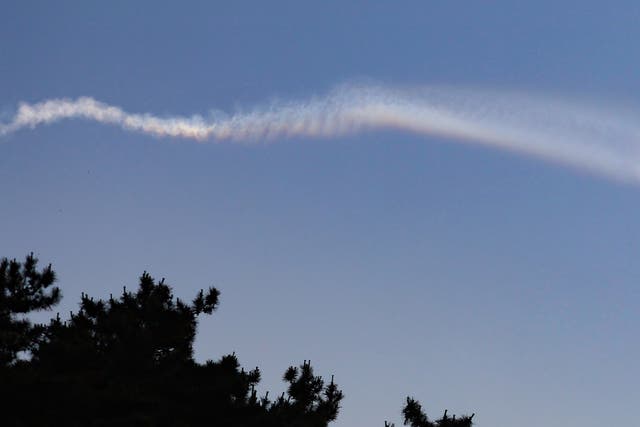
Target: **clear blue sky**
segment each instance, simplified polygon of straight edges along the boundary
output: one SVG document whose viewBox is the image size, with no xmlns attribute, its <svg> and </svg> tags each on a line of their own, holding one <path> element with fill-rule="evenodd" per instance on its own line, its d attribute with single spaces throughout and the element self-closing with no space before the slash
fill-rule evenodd
<svg viewBox="0 0 640 427">
<path fill-rule="evenodd" d="M 0 141 L 0 256 L 21 257 L 31 251 L 57 269 L 64 294 L 61 313 L 76 308 L 81 291 L 102 297 L 134 283 L 144 269 L 174 285 L 176 295 L 190 299 L 198 289 L 214 284 L 223 292 L 220 311 L 202 321 L 196 344 L 199 361 L 236 351 L 245 367 L 260 366 L 264 374 L 263 390 L 281 391 L 284 368 L 310 358 L 320 375 L 334 375 L 347 395 L 336 426 L 381 426 L 384 420 L 401 422 L 400 411 L 406 395 L 416 396 L 433 417 L 445 410 L 476 413 L 478 427 L 595 426 L 629 424 L 640 399 L 639 378 L 640 189 L 503 151 L 453 144 L 445 139 L 385 131 L 327 139 L 291 138 L 265 145 L 207 144 L 151 137 L 85 121 L 68 121 L 7 136 Z M 441 84 L 573 94 L 637 103 L 640 86 L 640 4 L 636 1 L 580 1 L 281 2 L 53 2 L 7 1 L 0 6 L 0 117 L 9 118 L 19 102 L 85 95 L 138 112 L 173 115 L 242 108 L 273 99 L 321 94 L 338 84 L 365 78 L 391 85 Z"/>
</svg>

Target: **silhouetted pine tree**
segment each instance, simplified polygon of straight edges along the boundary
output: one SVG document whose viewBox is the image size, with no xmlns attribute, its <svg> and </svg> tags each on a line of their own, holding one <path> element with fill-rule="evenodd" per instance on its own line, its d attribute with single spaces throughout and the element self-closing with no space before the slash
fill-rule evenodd
<svg viewBox="0 0 640 427">
<path fill-rule="evenodd" d="M 145 271 L 135 293 L 124 289 L 119 297 L 101 301 L 82 294 L 79 311 L 63 322 L 58 315 L 47 327 L 40 327 L 36 338 L 28 327 L 14 328 L 17 339 L 0 342 L 2 354 L 14 355 L 18 350 L 31 349 L 32 359 L 19 364 L 6 364 L 0 370 L 0 401 L 3 405 L 2 425 L 75 426 L 205 426 L 324 427 L 337 416 L 343 395 L 333 380 L 327 385 L 316 375 L 308 361 L 298 368 L 290 367 L 284 375 L 289 390 L 273 401 L 266 395 L 258 399 L 255 387 L 260 380 L 260 369 L 244 371 L 234 353 L 200 365 L 193 360 L 193 347 L 199 313 L 211 314 L 218 307 L 219 293 L 214 287 L 199 293 L 190 304 L 175 298 L 163 279 L 157 283 Z M 59 300 L 59 292 L 56 287 L 50 295 L 31 291 L 48 287 L 56 277 L 50 267 L 39 273 L 35 272 L 36 259 L 31 256 L 24 265 L 7 263 L 4 282 L 7 289 L 19 289 L 18 283 L 28 291 L 5 292 L 16 300 L 33 301 L 29 304 L 9 305 L 5 311 L 10 322 L 16 322 L 15 313 L 25 313 L 23 307 L 47 308 Z M 21 297 L 24 292 L 38 297 Z"/>
<path fill-rule="evenodd" d="M 259 398 L 255 388 L 261 376 L 258 368 L 245 372 L 234 353 L 200 365 L 193 360 L 193 345 L 199 314 L 212 314 L 219 305 L 219 292 L 213 287 L 198 293 L 190 303 L 174 298 L 171 288 L 162 280 L 158 283 L 146 272 L 141 275 L 136 293 L 124 289 L 119 297 L 101 301 L 82 294 L 79 310 L 64 321 L 57 315 L 48 326 L 34 325 L 22 317 L 32 311 L 50 308 L 60 301 L 60 290 L 53 286 L 55 274 L 50 265 L 39 272 L 36 268 L 37 260 L 31 253 L 23 263 L 0 259 L 0 413 L 0 426 L 162 426 L 325 427 L 338 416 L 343 394 L 333 380 L 328 384 L 315 374 L 309 360 L 298 367 L 288 367 L 282 379 L 288 384 L 287 391 L 272 401 L 267 394 Z M 451 417 L 445 412 L 440 419 L 430 421 L 417 400 L 408 397 L 402 412 L 405 424 L 414 427 L 471 427 L 473 416 Z M 20 351 L 27 351 L 31 357 L 18 361 Z"/>
<path fill-rule="evenodd" d="M 445 410 L 443 416 L 439 419 L 432 421 L 430 421 L 419 402 L 411 397 L 407 397 L 405 405 L 402 411 L 404 419 L 403 424 L 413 427 L 471 427 L 473 424 L 472 420 L 475 415 L 467 416 L 462 416 L 458 418 L 454 415 L 449 417 L 447 409 Z M 385 427 L 394 427 L 394 424 L 385 422 Z"/>
<path fill-rule="evenodd" d="M 63 369 L 66 364 L 71 370 L 82 366 L 86 368 L 94 366 L 121 371 L 133 370 L 137 371 L 151 369 L 162 365 L 179 366 L 193 364 L 193 341 L 195 337 L 198 315 L 202 313 L 210 314 L 217 308 L 219 293 L 215 288 L 209 288 L 206 295 L 202 290 L 190 305 L 179 299 L 175 300 L 170 287 L 163 280 L 156 284 L 151 276 L 145 272 L 140 278 L 138 290 L 135 294 L 124 289 L 119 299 L 110 298 L 106 301 L 93 299 L 83 293 L 81 297 L 80 310 L 64 323 L 58 318 L 53 320 L 46 332 L 47 339 L 33 352 L 33 363 L 44 368 L 54 361 L 56 369 Z"/>
<path fill-rule="evenodd" d="M 36 270 L 37 259 L 32 253 L 26 257 L 24 263 L 4 258 L 0 259 L 0 367 L 10 365 L 16 362 L 19 352 L 30 350 L 37 341 L 43 330 L 41 326 L 31 324 L 31 322 L 23 316 L 31 312 L 48 309 L 59 302 L 61 295 L 59 288 L 51 287 L 55 281 L 55 274 L 50 265 L 40 271 Z"/>
</svg>

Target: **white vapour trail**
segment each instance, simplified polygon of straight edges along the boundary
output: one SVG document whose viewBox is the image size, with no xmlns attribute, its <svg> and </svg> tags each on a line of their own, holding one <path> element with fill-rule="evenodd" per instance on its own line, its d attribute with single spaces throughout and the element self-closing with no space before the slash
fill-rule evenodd
<svg viewBox="0 0 640 427">
<path fill-rule="evenodd" d="M 614 178 L 640 183 L 640 128 L 632 114 L 582 106 L 548 98 L 493 92 L 436 88 L 407 91 L 371 86 L 342 86 L 326 96 L 302 102 L 277 103 L 268 108 L 227 116 L 160 117 L 148 114 L 134 114 L 87 97 L 75 99 L 55 99 L 33 104 L 22 103 L 11 121 L 0 125 L 0 136 L 64 119 L 82 118 L 152 135 L 218 141 L 222 140 L 245 141 L 295 136 L 330 137 L 364 130 L 389 128 L 429 135 L 436 135 L 528 154 L 595 172 Z"/>
</svg>

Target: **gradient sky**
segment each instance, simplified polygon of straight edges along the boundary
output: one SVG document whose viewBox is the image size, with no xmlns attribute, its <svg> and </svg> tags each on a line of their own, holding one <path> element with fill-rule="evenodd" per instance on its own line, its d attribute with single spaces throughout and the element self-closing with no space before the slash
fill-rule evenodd
<svg viewBox="0 0 640 427">
<path fill-rule="evenodd" d="M 208 144 L 146 136 L 76 119 L 13 134 L 0 139 L 0 256 L 22 257 L 31 250 L 57 270 L 64 296 L 59 312 L 75 311 L 81 291 L 100 297 L 134 285 L 144 269 L 174 285 L 175 295 L 191 299 L 200 288 L 215 285 L 223 292 L 219 312 L 202 320 L 195 350 L 200 361 L 236 351 L 245 367 L 261 366 L 264 390 L 283 391 L 280 377 L 287 366 L 310 358 L 319 375 L 334 375 L 347 396 L 336 426 L 382 426 L 385 419 L 401 424 L 400 410 L 406 395 L 416 396 L 434 418 L 443 411 L 476 412 L 477 427 L 594 426 L 628 424 L 640 399 L 639 379 L 640 188 L 514 154 L 394 131 L 378 131 L 331 139 L 289 138 L 256 145 Z M 285 2 L 56 2 L 6 1 L 0 7 L 0 120 L 9 120 L 19 102 L 86 95 L 137 112 L 189 115 L 219 109 L 231 112 L 274 100 L 319 95 L 344 82 L 371 81 L 391 85 L 453 85 L 577 96 L 640 105 L 639 3 L 635 1 L 581 1 Z"/>
</svg>

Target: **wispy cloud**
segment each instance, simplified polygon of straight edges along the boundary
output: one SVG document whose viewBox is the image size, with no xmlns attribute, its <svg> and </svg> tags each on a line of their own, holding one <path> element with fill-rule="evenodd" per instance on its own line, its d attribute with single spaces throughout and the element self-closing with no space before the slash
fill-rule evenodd
<svg viewBox="0 0 640 427">
<path fill-rule="evenodd" d="M 366 130 L 395 129 L 426 135 L 440 135 L 455 141 L 486 145 L 531 155 L 598 173 L 613 178 L 640 183 L 640 128 L 634 115 L 537 96 L 486 91 L 463 90 L 451 88 L 400 90 L 378 86 L 343 86 L 323 97 L 315 97 L 305 101 L 275 103 L 270 106 L 232 115 L 177 117 L 161 117 L 150 114 L 129 113 L 119 107 L 106 104 L 89 97 L 74 99 L 53 99 L 33 104 L 21 103 L 10 120 L 0 125 L 0 136 L 66 119 L 80 118 L 117 126 L 127 130 L 163 137 L 185 138 L 200 141 L 244 141 L 271 140 L 288 137 L 333 137 Z"/>
</svg>

